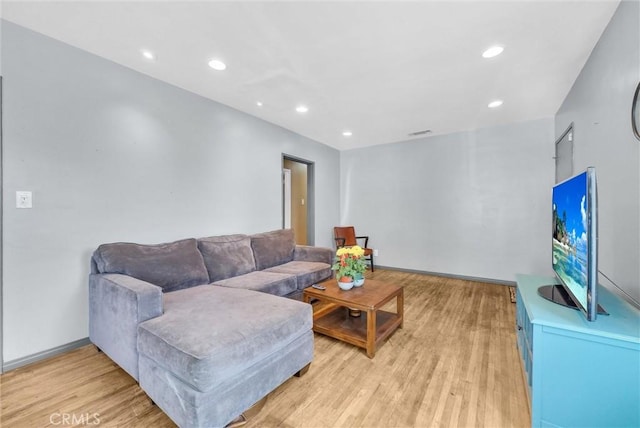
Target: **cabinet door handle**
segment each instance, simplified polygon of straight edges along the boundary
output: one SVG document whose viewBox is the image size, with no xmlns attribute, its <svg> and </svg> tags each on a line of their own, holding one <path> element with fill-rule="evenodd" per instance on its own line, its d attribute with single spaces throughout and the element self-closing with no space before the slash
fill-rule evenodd
<svg viewBox="0 0 640 428">
<path fill-rule="evenodd" d="M 518 325 L 517 324 L 517 328 L 519 331 L 522 330 L 522 326 Z"/>
</svg>

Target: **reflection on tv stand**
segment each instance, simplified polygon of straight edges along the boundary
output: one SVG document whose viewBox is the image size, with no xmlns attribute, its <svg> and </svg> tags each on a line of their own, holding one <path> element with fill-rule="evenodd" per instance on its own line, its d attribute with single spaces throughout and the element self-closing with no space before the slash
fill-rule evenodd
<svg viewBox="0 0 640 428">
<path fill-rule="evenodd" d="M 559 284 L 553 284 L 549 285 L 545 285 L 538 288 L 538 294 L 542 297 L 557 304 L 577 310 L 581 310 L 580 309 L 571 298 L 565 289 Z M 598 315 L 609 315 L 599 303 L 597 311 Z"/>
</svg>

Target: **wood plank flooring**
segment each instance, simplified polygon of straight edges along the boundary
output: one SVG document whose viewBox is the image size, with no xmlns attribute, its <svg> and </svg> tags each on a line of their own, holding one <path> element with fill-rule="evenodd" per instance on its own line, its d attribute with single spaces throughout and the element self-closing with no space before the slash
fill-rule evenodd
<svg viewBox="0 0 640 428">
<path fill-rule="evenodd" d="M 523 427 L 531 425 L 528 404 L 515 342 L 515 305 L 509 301 L 508 287 L 469 281 L 391 271 L 379 270 L 367 277 L 394 282 L 405 287 L 405 328 L 396 331 L 378 350 L 374 359 L 368 359 L 363 350 L 327 337 L 316 335 L 314 360 L 308 373 L 300 378 L 292 378 L 271 393 L 263 410 L 244 426 L 248 428 L 261 427 Z M 86 346 L 60 356 L 0 375 L 1 427 L 85 426 L 126 427 L 174 427 L 172 421 L 149 400 L 133 379 L 93 346 Z"/>
</svg>

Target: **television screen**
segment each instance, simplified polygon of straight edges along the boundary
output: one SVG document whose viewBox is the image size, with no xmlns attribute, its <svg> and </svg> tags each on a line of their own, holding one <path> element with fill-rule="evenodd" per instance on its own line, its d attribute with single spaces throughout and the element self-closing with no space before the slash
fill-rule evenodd
<svg viewBox="0 0 640 428">
<path fill-rule="evenodd" d="M 553 269 L 572 299 L 581 310 L 585 312 L 589 320 L 595 319 L 596 309 L 595 294 L 597 282 L 596 231 L 596 217 L 595 204 L 596 200 L 595 181 L 595 169 L 590 167 L 586 171 L 556 185 L 553 189 L 552 203 L 553 209 Z"/>
<path fill-rule="evenodd" d="M 553 268 L 558 276 L 571 292 L 583 309 L 587 309 L 587 264 L 588 260 L 587 245 L 587 217 L 586 172 L 564 182 L 553 189 Z"/>
</svg>

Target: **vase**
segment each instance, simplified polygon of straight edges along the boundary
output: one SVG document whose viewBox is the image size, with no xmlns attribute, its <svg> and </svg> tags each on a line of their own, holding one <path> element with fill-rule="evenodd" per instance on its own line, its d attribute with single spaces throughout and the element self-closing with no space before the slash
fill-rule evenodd
<svg viewBox="0 0 640 428">
<path fill-rule="evenodd" d="M 345 290 L 350 290 L 354 285 L 353 278 L 344 276 L 338 280 L 338 285 L 340 289 Z"/>
<path fill-rule="evenodd" d="M 360 287 L 364 284 L 365 280 L 364 276 L 361 274 L 358 276 L 354 277 L 354 287 Z"/>
</svg>

